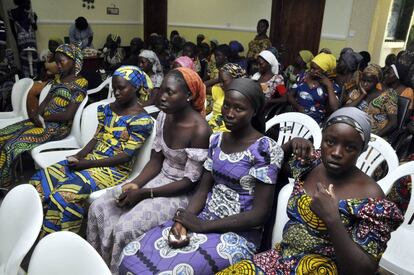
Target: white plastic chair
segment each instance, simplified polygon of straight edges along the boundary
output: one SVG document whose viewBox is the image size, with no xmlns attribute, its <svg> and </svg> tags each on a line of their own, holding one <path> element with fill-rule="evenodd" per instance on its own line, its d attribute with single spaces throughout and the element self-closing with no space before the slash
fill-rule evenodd
<svg viewBox="0 0 414 275">
<path fill-rule="evenodd" d="M 48 94 L 52 86 L 52 84 L 47 84 L 42 90 L 39 96 L 39 105 L 41 104 Z"/>
<path fill-rule="evenodd" d="M 356 166 L 363 172 L 369 176 L 372 176 L 374 172 L 379 166 L 383 161 L 386 161 L 388 168 L 388 173 L 393 170 L 399 166 L 399 161 L 394 149 L 389 143 L 382 138 L 374 134 L 371 134 L 370 141 L 368 145 L 368 149 L 359 156 Z"/>
<path fill-rule="evenodd" d="M 281 145 L 296 137 L 302 137 L 308 139 L 313 138 L 313 143 L 315 148 L 319 148 L 321 143 L 322 137 L 321 130 L 319 126 L 315 120 L 309 116 L 305 114 L 297 112 L 288 112 L 276 116 L 266 122 L 266 132 L 271 128 L 277 124 L 280 124 L 279 131 L 279 135 L 277 141 L 278 144 Z"/>
<path fill-rule="evenodd" d="M 414 226 L 413 222 L 414 216 L 414 196 L 413 189 L 411 189 L 411 197 L 405 215 L 403 224 L 395 231 L 391 234 L 391 238 L 387 244 L 387 248 L 382 256 L 380 263 L 381 267 L 390 272 L 401 275 L 408 274 L 414 274 L 414 249 L 413 251 L 414 243 Z M 402 177 L 410 175 L 412 180 L 414 176 L 414 162 L 412 161 L 400 166 L 389 173 L 387 177 L 382 180 L 382 187 L 385 193 L 388 193 L 395 182 Z"/>
<path fill-rule="evenodd" d="M 28 275 L 111 275 L 111 272 L 101 257 L 89 243 L 75 233 L 68 231 L 62 231 L 60 232 L 56 232 L 46 236 L 37 245 L 32 255 L 28 270 Z"/>
<path fill-rule="evenodd" d="M 286 113 L 280 114 L 266 122 L 266 131 L 278 124 L 280 124 L 279 131 L 279 135 L 277 141 L 278 145 L 282 145 L 295 137 L 302 137 L 308 139 L 313 138 L 313 143 L 315 148 L 319 148 L 321 143 L 322 137 L 321 129 L 315 120 L 309 116 L 298 112 L 290 112 Z M 282 237 L 283 228 L 288 219 L 287 212 L 286 214 L 287 201 L 293 189 L 293 184 L 292 179 L 289 179 L 290 182 L 280 190 L 278 197 L 275 224 L 273 228 L 272 239 L 272 244 L 274 244 L 281 241 Z"/>
<path fill-rule="evenodd" d="M 42 204 L 38 193 L 32 185 L 26 184 L 22 184 L 14 188 L 7 194 L 2 203 L 0 209 L 0 275 L 11 275 L 22 274 L 20 267 L 21 262 L 36 240 L 41 228 L 43 220 L 43 213 Z"/>
<path fill-rule="evenodd" d="M 373 134 L 371 134 L 371 139 L 368 145 L 368 149 L 359 156 L 356 166 L 369 176 L 371 176 L 377 167 L 384 161 L 386 161 L 389 168 L 388 170 L 388 174 L 399 166 L 398 158 L 394 150 L 390 144 L 380 137 Z M 279 193 L 277 202 L 276 219 L 273 229 L 272 240 L 273 245 L 281 241 L 282 239 L 283 229 L 286 223 L 289 219 L 286 211 L 288 200 L 293 190 L 294 184 L 291 182 L 284 186 Z M 384 185 L 384 181 L 377 182 L 386 194 L 387 189 Z M 384 178 L 384 179 L 388 178 L 388 175 Z"/>
<path fill-rule="evenodd" d="M 100 92 L 104 87 L 108 86 L 108 92 L 107 99 L 114 97 L 113 93 L 112 82 L 112 77 L 109 77 L 103 81 L 98 87 L 88 90 L 87 93 L 89 95 Z"/>
<path fill-rule="evenodd" d="M 78 108 L 76 112 L 72 123 L 72 127 L 70 132 L 68 136 L 62 140 L 52 141 L 42 144 L 33 149 L 31 153 L 34 160 L 40 152 L 47 150 L 62 148 L 81 148 L 81 132 L 80 127 L 82 114 L 85 106 L 88 100 L 87 94 L 84 99 Z"/>
<path fill-rule="evenodd" d="M 0 112 L 0 129 L 10 125 L 14 123 L 28 119 L 28 115 L 26 106 L 27 96 L 30 90 L 33 85 L 33 80 L 29 78 L 24 78 L 17 81 L 13 86 L 11 94 L 11 100 L 13 111 L 9 112 Z"/>
</svg>

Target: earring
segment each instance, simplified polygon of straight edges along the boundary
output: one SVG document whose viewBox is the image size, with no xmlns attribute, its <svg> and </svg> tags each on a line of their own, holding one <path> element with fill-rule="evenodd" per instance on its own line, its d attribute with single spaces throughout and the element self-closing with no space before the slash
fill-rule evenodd
<svg viewBox="0 0 414 275">
<path fill-rule="evenodd" d="M 187 102 L 190 102 L 191 101 L 190 98 L 187 98 Z"/>
</svg>

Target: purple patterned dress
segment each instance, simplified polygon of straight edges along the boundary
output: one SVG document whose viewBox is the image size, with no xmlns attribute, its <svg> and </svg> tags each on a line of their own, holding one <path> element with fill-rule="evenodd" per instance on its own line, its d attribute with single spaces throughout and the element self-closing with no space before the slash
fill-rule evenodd
<svg viewBox="0 0 414 275">
<path fill-rule="evenodd" d="M 198 233 L 190 233 L 190 244 L 183 248 L 173 249 L 168 244 L 167 237 L 173 222 L 169 221 L 162 225 L 153 229 L 142 235 L 124 248 L 119 270 L 119 274 L 212 274 L 243 259 L 251 259 L 261 241 L 262 227 L 253 228 L 243 232 L 210 233 L 206 234 Z M 203 210 L 198 217 L 204 220 L 215 220 L 252 210 L 254 197 L 255 184 L 259 181 L 265 184 L 275 184 L 280 166 L 283 159 L 283 152 L 276 142 L 266 136 L 259 139 L 245 150 L 241 152 L 226 154 L 220 148 L 222 133 L 218 133 L 211 136 L 208 157 L 204 164 L 205 169 L 212 173 L 215 183 L 209 194 Z"/>
<path fill-rule="evenodd" d="M 151 199 L 145 199 L 131 209 L 127 209 L 118 207 L 113 197 L 112 192 L 107 192 L 92 204 L 89 209 L 87 233 L 87 239 L 91 244 L 100 254 L 111 269 L 112 273 L 116 274 L 119 264 L 119 260 L 123 247 L 147 231 L 158 225 L 162 224 L 172 218 L 178 208 L 185 208 L 188 203 L 189 195 L 182 195 L 174 197 L 158 197 Z M 195 183 L 199 180 L 203 170 L 203 163 L 207 156 L 207 149 L 194 148 L 174 149 L 170 149 L 166 144 L 163 138 L 163 133 L 165 117 L 165 113 L 161 112 L 157 117 L 156 130 L 156 136 L 153 145 L 153 149 L 157 152 L 163 151 L 164 159 L 160 174 L 147 183 L 144 188 L 155 188 L 186 178 Z"/>
</svg>

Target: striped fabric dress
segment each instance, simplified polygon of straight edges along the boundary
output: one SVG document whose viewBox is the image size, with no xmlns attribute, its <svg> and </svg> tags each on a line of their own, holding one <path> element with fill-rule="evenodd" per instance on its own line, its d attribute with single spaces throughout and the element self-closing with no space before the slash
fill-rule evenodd
<svg viewBox="0 0 414 275">
<path fill-rule="evenodd" d="M 91 192 L 117 185 L 125 181 L 131 172 L 133 164 L 133 158 L 128 162 L 112 167 L 94 167 L 79 171 L 71 170 L 66 159 L 46 168 L 38 171 L 32 178 L 30 183 L 34 185 L 38 191 L 44 204 L 46 212 L 41 234 L 44 235 L 57 231 L 66 230 L 78 232 L 85 212 L 84 205 Z M 98 106 L 98 118 L 99 122 L 97 131 L 94 138 L 98 140 L 94 148 L 85 158 L 88 160 L 96 160 L 114 157 L 121 153 L 126 153 L 132 158 L 152 132 L 154 122 L 148 113 L 141 113 L 133 115 L 118 116 L 115 112 L 112 111 L 110 105 Z"/>
</svg>

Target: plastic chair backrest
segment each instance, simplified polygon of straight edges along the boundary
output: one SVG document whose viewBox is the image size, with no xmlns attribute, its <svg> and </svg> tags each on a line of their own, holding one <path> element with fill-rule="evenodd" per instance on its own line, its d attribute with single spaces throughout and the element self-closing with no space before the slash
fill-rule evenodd
<svg viewBox="0 0 414 275">
<path fill-rule="evenodd" d="M 39 105 L 41 104 L 48 94 L 52 86 L 51 84 L 47 84 L 42 90 L 39 97 Z"/>
<path fill-rule="evenodd" d="M 97 107 L 106 103 L 99 102 L 95 102 L 87 106 L 84 110 L 82 115 L 81 128 L 81 144 L 80 144 L 82 147 L 86 145 L 93 137 L 96 131 L 98 125 L 97 112 Z"/>
<path fill-rule="evenodd" d="M 156 121 L 154 120 L 153 130 L 151 134 L 139 150 L 136 155 L 134 164 L 129 179 L 133 179 L 139 175 L 139 174 L 145 166 L 150 159 L 152 148 L 153 143 L 156 135 Z"/>
<path fill-rule="evenodd" d="M 404 221 L 397 229 L 397 230 L 391 233 L 391 238 L 387 244 L 387 248 L 384 253 L 380 262 L 380 266 L 394 274 L 414 274 L 414 252 L 413 248 L 414 244 L 414 197 L 413 188 L 411 188 L 411 194 L 410 201 L 404 216 Z M 414 161 L 409 162 L 401 165 L 389 173 L 387 177 L 378 182 L 378 183 L 386 194 L 390 191 L 394 183 L 401 178 L 407 176 L 411 176 L 411 181 L 414 177 Z"/>
<path fill-rule="evenodd" d="M 319 148 L 321 143 L 322 137 L 321 129 L 315 120 L 308 115 L 297 112 L 288 112 L 276 116 L 266 122 L 266 132 L 271 128 L 277 124 L 280 124 L 279 131 L 279 135 L 277 141 L 278 145 L 282 145 L 290 140 L 295 137 L 302 137 L 308 139 L 313 138 L 313 143 L 315 148 Z"/>
<path fill-rule="evenodd" d="M 386 141 L 382 138 L 374 134 L 371 134 L 371 138 L 368 145 L 368 149 L 361 154 L 358 159 L 356 165 L 360 170 L 369 176 L 372 176 L 374 172 L 380 164 L 384 161 L 386 161 L 388 168 L 388 173 L 398 167 L 399 163 L 398 157 L 395 152 L 392 146 Z"/>
<path fill-rule="evenodd" d="M 109 98 L 113 97 L 112 84 L 112 77 L 109 77 L 103 81 L 98 87 L 88 90 L 87 93 L 89 95 L 100 92 L 104 87 L 108 86 L 108 94 L 107 98 Z"/>
<path fill-rule="evenodd" d="M 404 125 L 407 119 L 409 114 L 408 113 L 409 107 L 411 100 L 407 98 L 402 96 L 398 96 L 398 111 L 397 115 L 398 125 L 398 129 L 401 129 Z"/>
<path fill-rule="evenodd" d="M 86 95 L 84 99 L 78 107 L 78 108 L 73 119 L 70 135 L 75 137 L 75 139 L 79 142 L 83 141 L 82 140 L 81 127 L 81 120 L 83 112 L 83 111 L 88 100 L 88 95 Z"/>
<path fill-rule="evenodd" d="M 19 80 L 13 85 L 13 86 L 11 94 L 11 102 L 13 110 L 14 113 L 19 114 L 26 118 L 28 117 L 27 112 L 26 106 L 27 96 L 29 91 L 33 85 L 33 80 L 29 78 L 24 78 Z"/>
<path fill-rule="evenodd" d="M 41 201 L 37 191 L 32 185 L 26 184 L 22 184 L 14 188 L 7 194 L 2 203 L 0 209 L 0 274 L 17 275 L 21 262 L 36 240 L 41 228 L 43 220 L 43 210 Z"/>
<path fill-rule="evenodd" d="M 75 233 L 68 231 L 63 231 L 50 234 L 43 238 L 36 247 L 32 255 L 28 270 L 28 275 L 106 275 L 110 275 L 111 273 L 104 261 L 95 249 L 86 241 Z"/>
</svg>

